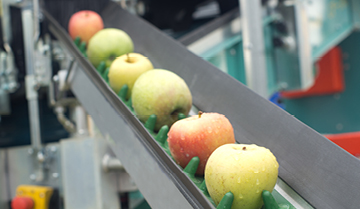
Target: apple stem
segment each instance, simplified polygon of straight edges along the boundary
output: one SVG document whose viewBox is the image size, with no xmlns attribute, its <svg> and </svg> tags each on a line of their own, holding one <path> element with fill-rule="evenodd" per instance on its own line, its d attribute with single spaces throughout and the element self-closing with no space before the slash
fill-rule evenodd
<svg viewBox="0 0 360 209">
<path fill-rule="evenodd" d="M 129 53 L 125 54 L 127 55 L 127 62 L 131 62 L 130 61 Z"/>
<path fill-rule="evenodd" d="M 242 150 L 246 150 L 246 147 L 243 147 Z"/>
<path fill-rule="evenodd" d="M 198 112 L 198 117 L 201 118 L 201 115 L 204 113 L 201 111 Z"/>
</svg>

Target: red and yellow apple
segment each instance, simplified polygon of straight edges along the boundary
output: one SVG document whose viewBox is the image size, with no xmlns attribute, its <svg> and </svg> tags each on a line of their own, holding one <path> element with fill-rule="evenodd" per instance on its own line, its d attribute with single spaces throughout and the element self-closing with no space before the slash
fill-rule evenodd
<svg viewBox="0 0 360 209">
<path fill-rule="evenodd" d="M 106 67 L 110 67 L 111 63 L 118 57 L 124 54 L 133 52 L 133 44 L 132 40 L 128 34 L 122 30 L 115 28 L 106 28 L 97 32 L 90 40 L 87 46 L 87 51 L 86 51 L 89 61 L 93 64 L 94 68 L 99 66 L 100 62 L 105 61 Z"/>
<path fill-rule="evenodd" d="M 187 116 L 192 106 L 192 98 L 190 90 L 184 80 L 176 74 L 168 70 L 162 69 L 152 69 L 154 70 L 149 70 L 141 74 L 135 82 L 132 91 L 132 103 L 135 113 L 139 120 L 145 123 L 150 116 L 154 113 L 157 117 L 154 130 L 158 131 L 162 126 L 166 125 L 170 127 L 174 122 L 178 120 L 178 114 L 181 113 Z"/>
<path fill-rule="evenodd" d="M 192 158 L 196 156 L 199 157 L 200 161 L 196 174 L 203 175 L 206 163 L 210 155 L 215 149 L 224 144 L 235 143 L 234 133 L 232 125 L 224 115 L 217 113 L 202 113 L 180 120 L 173 124 L 168 133 L 168 143 L 171 154 L 177 163 L 184 168 Z"/>
<path fill-rule="evenodd" d="M 263 204 L 262 193 L 265 190 L 272 192 L 277 180 L 279 165 L 276 158 L 270 150 L 264 147 L 258 146 L 254 144 L 227 144 L 219 147 L 211 154 L 206 165 L 204 178 L 208 192 L 217 206 L 226 193 L 233 192 L 234 198 L 231 209 L 235 209 L 239 208 L 244 209 L 260 209 Z"/>
<path fill-rule="evenodd" d="M 87 43 L 88 43 L 92 36 L 104 28 L 103 20 L 99 14 L 93 11 L 89 10 L 83 10 L 73 14 L 70 19 L 68 25 L 68 31 L 70 35 L 70 36 L 73 40 L 77 37 L 80 37 L 82 42 L 83 41 Z"/>
</svg>

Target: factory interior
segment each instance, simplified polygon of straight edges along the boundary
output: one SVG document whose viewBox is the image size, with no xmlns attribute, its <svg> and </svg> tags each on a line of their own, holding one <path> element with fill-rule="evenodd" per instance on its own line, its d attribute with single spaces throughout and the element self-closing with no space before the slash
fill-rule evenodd
<svg viewBox="0 0 360 209">
<path fill-rule="evenodd" d="M 360 24 L 360 0 L 80 0 L 0 0 L 0 209 L 198 209 L 355 209 L 360 207 L 360 68 Z"/>
</svg>

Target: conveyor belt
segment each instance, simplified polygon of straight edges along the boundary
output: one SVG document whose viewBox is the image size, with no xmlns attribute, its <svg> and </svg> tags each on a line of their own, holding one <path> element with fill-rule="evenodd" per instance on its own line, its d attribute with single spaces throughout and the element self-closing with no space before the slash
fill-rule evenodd
<svg viewBox="0 0 360 209">
<path fill-rule="evenodd" d="M 120 28 L 128 33 L 134 41 L 135 51 L 143 54 L 151 60 L 156 68 L 164 68 L 175 72 L 187 82 L 192 93 L 194 106 L 205 112 L 215 111 L 226 115 L 234 127 L 236 140 L 240 143 L 255 143 L 269 148 L 275 155 L 279 162 L 279 177 L 314 207 L 319 208 L 357 208 L 360 204 L 360 199 L 358 193 L 360 186 L 360 161 L 281 109 L 253 92 L 239 82 L 190 52 L 182 45 L 139 18 L 134 16 L 123 10 L 116 3 L 109 3 L 108 7 L 101 13 L 106 27 Z M 68 49 L 77 60 L 78 66 L 73 72 L 70 78 L 71 88 L 76 96 L 93 118 L 96 124 L 113 145 L 113 149 L 148 201 L 153 208 L 214 208 L 160 147 L 142 125 L 105 83 L 87 60 L 83 58 L 64 30 L 45 12 L 46 17 L 50 23 L 50 30 Z"/>
<path fill-rule="evenodd" d="M 76 96 L 90 114 L 99 128 L 108 138 L 115 153 L 120 159 L 127 171 L 135 181 L 137 185 L 151 205 L 156 208 L 213 208 L 213 206 L 203 195 L 186 175 L 182 172 L 168 155 L 163 150 L 152 137 L 139 120 L 129 111 L 125 105 L 103 80 L 89 62 L 83 58 L 81 54 L 66 33 L 48 13 L 44 12 L 45 15 L 50 22 L 49 29 L 67 48 L 76 59 L 78 67 L 74 69 L 71 78 L 71 87 Z"/>
</svg>

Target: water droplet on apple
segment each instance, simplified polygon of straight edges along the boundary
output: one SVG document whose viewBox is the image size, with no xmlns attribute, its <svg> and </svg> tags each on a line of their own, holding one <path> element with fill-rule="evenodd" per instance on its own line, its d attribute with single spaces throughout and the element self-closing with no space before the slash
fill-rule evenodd
<svg viewBox="0 0 360 209">
<path fill-rule="evenodd" d="M 184 152 L 184 149 L 182 148 L 180 148 L 180 152 Z"/>
<path fill-rule="evenodd" d="M 278 164 L 275 164 L 274 167 L 277 168 L 279 167 Z"/>
<path fill-rule="evenodd" d="M 259 173 L 259 170 L 254 170 L 255 175 L 256 174 Z"/>
<path fill-rule="evenodd" d="M 242 178 L 238 177 L 237 183 L 241 183 L 241 179 Z"/>
<path fill-rule="evenodd" d="M 183 140 L 185 140 L 185 136 L 183 135 L 181 135 L 180 139 Z"/>
<path fill-rule="evenodd" d="M 257 194 L 260 192 L 258 188 L 256 191 Z"/>
<path fill-rule="evenodd" d="M 262 167 L 262 171 L 264 172 L 265 171 L 265 167 Z"/>
<path fill-rule="evenodd" d="M 186 157 L 189 157 L 189 155 L 190 154 L 186 153 Z"/>
<path fill-rule="evenodd" d="M 243 199 L 243 195 L 241 194 L 240 193 L 238 197 L 240 198 L 238 199 Z"/>
<path fill-rule="evenodd" d="M 208 127 L 207 130 L 210 135 L 212 132 L 212 128 L 210 127 Z"/>
<path fill-rule="evenodd" d="M 259 185 L 260 183 L 259 179 L 256 180 L 256 185 Z"/>
</svg>

